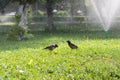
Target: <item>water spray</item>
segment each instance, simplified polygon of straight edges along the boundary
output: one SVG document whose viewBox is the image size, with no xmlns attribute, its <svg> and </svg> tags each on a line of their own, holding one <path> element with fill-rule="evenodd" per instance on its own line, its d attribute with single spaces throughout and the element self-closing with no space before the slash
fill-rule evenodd
<svg viewBox="0 0 120 80">
<path fill-rule="evenodd" d="M 108 32 L 109 28 L 107 26 L 109 25 L 104 24 L 102 25 L 106 27 L 103 27 L 105 32 L 105 38 L 108 38 L 109 37 Z"/>
<path fill-rule="evenodd" d="M 109 36 L 109 35 L 108 31 L 105 31 L 105 37 L 108 38 Z"/>
<path fill-rule="evenodd" d="M 103 1 L 99 0 L 90 0 L 93 8 L 97 16 L 96 19 L 97 17 L 99 21 L 103 28 L 105 32 L 107 32 L 111 26 L 112 23 L 115 17 L 115 15 L 118 9 L 119 9 L 120 1 L 120 0 L 101 0 Z"/>
</svg>

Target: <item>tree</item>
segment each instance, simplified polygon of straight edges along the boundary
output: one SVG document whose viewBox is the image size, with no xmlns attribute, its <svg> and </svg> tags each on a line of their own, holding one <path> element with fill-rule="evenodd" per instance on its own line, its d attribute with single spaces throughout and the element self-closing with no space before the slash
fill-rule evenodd
<svg viewBox="0 0 120 80">
<path fill-rule="evenodd" d="M 0 11 L 3 15 L 4 13 L 4 8 L 13 0 L 0 0 Z"/>
<path fill-rule="evenodd" d="M 16 25 L 12 27 L 9 33 L 8 32 L 8 37 L 6 37 L 10 40 L 23 40 L 27 39 L 32 35 L 28 33 L 28 24 L 27 26 L 28 22 L 27 18 L 29 18 L 27 16 L 29 12 L 31 4 L 33 3 L 33 0 L 13 0 L 12 2 L 16 3 L 17 1 L 18 5 L 19 5 L 17 10 L 16 13 L 15 17 L 16 21 Z"/>
<path fill-rule="evenodd" d="M 27 15 L 29 11 L 29 9 L 31 5 L 32 4 L 36 2 L 36 1 L 39 2 L 44 2 L 46 5 L 47 19 L 47 27 L 44 29 L 47 31 L 51 31 L 49 32 L 53 31 L 57 30 L 56 29 L 54 25 L 53 14 L 53 6 L 57 3 L 63 1 L 61 0 L 62 1 L 58 0 L 0 0 L 1 1 L 10 1 L 14 3 L 16 2 L 20 4 L 19 5 L 17 12 L 16 12 L 19 17 L 20 15 L 20 21 L 18 25 L 23 28 L 26 29 L 28 27 L 27 24 Z"/>
<path fill-rule="evenodd" d="M 51 31 L 55 31 L 56 29 L 53 22 L 53 10 L 54 0 L 46 0 L 46 4 L 47 14 L 47 26 L 45 30 L 51 32 Z"/>
<path fill-rule="evenodd" d="M 73 21 L 74 11 L 74 3 L 75 5 L 74 0 L 70 0 L 70 9 L 71 17 L 71 21 Z"/>
<path fill-rule="evenodd" d="M 16 12 L 17 15 L 20 16 L 21 20 L 20 18 L 20 21 L 18 25 L 23 28 L 26 29 L 29 27 L 27 26 L 28 22 L 27 18 L 29 18 L 27 16 L 30 10 L 31 4 L 32 4 L 37 0 L 14 0 L 19 3 L 19 6 L 17 11 Z"/>
</svg>

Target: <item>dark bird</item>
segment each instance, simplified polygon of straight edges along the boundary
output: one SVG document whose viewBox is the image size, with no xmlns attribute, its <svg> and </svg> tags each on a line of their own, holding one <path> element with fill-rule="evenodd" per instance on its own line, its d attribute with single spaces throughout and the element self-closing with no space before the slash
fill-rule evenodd
<svg viewBox="0 0 120 80">
<path fill-rule="evenodd" d="M 79 47 L 75 45 L 76 44 L 70 43 L 72 42 L 68 40 L 67 42 L 69 47 L 72 49 L 77 49 Z"/>
<path fill-rule="evenodd" d="M 47 49 L 51 51 L 58 47 L 58 45 L 57 44 L 53 44 L 51 45 L 50 45 L 44 48 L 45 49 Z"/>
</svg>

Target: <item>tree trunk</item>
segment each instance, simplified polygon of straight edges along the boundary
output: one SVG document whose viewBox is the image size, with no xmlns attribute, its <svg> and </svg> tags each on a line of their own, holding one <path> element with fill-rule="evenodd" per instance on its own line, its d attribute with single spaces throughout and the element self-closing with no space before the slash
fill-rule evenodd
<svg viewBox="0 0 120 80">
<path fill-rule="evenodd" d="M 20 27 L 21 27 L 21 29 L 25 32 L 21 35 L 17 35 L 18 40 L 23 40 L 28 39 L 26 35 L 24 34 L 28 33 L 25 31 L 28 31 L 28 18 L 27 20 L 28 16 L 27 16 L 30 9 L 30 5 L 28 4 L 20 4 L 18 7 L 17 15 L 20 16 L 15 18 L 19 18 L 17 20 L 17 26 Z M 20 33 L 23 31 L 19 32 Z"/>
<path fill-rule="evenodd" d="M 70 0 L 70 8 L 71 18 L 71 22 L 73 22 L 74 12 L 74 0 Z"/>
<path fill-rule="evenodd" d="M 51 32 L 56 30 L 55 25 L 54 27 L 53 14 L 53 10 L 54 0 L 46 0 L 46 4 L 47 12 L 47 25 L 45 30 Z"/>
<path fill-rule="evenodd" d="M 88 23 L 88 17 L 89 19 L 88 14 L 87 4 L 88 6 L 87 2 L 90 0 L 84 0 L 83 5 L 84 3 L 84 13 L 85 19 L 84 17 L 85 23 L 86 30 L 89 30 L 87 29 Z"/>
<path fill-rule="evenodd" d="M 27 24 L 28 24 L 27 16 L 29 11 L 30 5 L 28 4 L 24 4 L 26 5 L 22 4 L 20 5 L 19 5 L 18 9 L 18 13 L 17 11 L 18 15 L 22 16 L 19 18 L 21 18 L 19 23 L 18 24 L 19 26 L 25 29 L 26 29 L 28 28 Z"/>
</svg>

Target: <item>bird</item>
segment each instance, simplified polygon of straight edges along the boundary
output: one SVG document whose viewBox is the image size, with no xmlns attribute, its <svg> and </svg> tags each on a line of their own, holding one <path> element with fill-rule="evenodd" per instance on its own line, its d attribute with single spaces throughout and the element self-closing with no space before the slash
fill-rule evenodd
<svg viewBox="0 0 120 80">
<path fill-rule="evenodd" d="M 44 48 L 45 49 L 47 49 L 51 51 L 58 47 L 58 45 L 57 44 L 53 44 L 51 45 L 50 45 Z"/>
<path fill-rule="evenodd" d="M 72 49 L 77 49 L 79 47 L 71 42 L 72 41 L 67 40 L 68 46 Z"/>
</svg>

